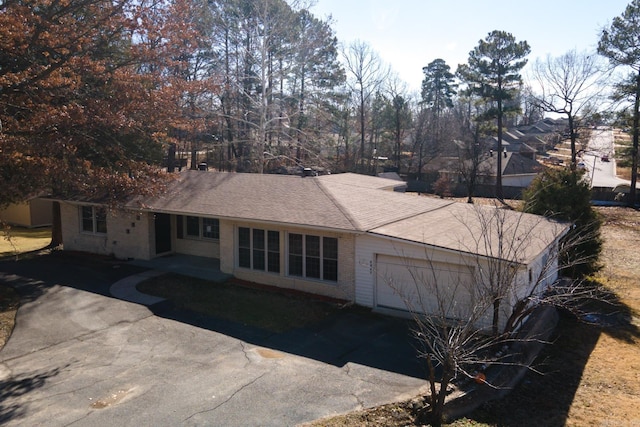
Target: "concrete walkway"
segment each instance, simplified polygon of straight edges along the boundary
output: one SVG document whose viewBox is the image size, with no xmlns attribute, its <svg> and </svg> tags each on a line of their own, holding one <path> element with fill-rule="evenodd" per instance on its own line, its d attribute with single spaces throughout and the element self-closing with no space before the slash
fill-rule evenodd
<svg viewBox="0 0 640 427">
<path fill-rule="evenodd" d="M 150 295 L 139 292 L 136 287 L 139 283 L 153 277 L 156 277 L 166 273 L 162 271 L 150 270 L 141 273 L 126 277 L 114 283 L 110 288 L 110 293 L 115 297 L 122 300 L 144 305 L 149 306 L 166 300 L 160 297 Z"/>
<path fill-rule="evenodd" d="M 132 260 L 128 264 L 148 269 L 175 273 L 210 281 L 221 283 L 233 277 L 220 271 L 220 259 L 181 254 L 171 254 L 149 260 Z"/>
</svg>

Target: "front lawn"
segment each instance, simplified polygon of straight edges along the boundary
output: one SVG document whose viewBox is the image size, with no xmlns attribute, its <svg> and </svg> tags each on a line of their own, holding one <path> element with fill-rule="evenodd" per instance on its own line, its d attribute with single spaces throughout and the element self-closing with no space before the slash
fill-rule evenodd
<svg viewBox="0 0 640 427">
<path fill-rule="evenodd" d="M 321 321 L 336 310 L 337 305 L 303 296 L 292 295 L 274 290 L 256 289 L 237 284 L 228 283 L 220 284 L 176 274 L 168 274 L 149 279 L 137 285 L 139 292 L 166 298 L 181 308 L 279 333 Z"/>
<path fill-rule="evenodd" d="M 12 256 L 41 249 L 49 245 L 51 241 L 51 227 L 36 228 L 8 227 L 0 229 L 0 257 Z"/>
</svg>

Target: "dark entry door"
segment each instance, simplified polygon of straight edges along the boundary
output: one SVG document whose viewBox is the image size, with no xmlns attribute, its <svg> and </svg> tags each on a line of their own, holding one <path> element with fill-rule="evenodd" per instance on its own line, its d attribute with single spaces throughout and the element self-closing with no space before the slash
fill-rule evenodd
<svg viewBox="0 0 640 427">
<path fill-rule="evenodd" d="M 171 250 L 171 222 L 169 214 L 156 213 L 154 216 L 155 222 L 155 242 L 156 254 L 160 254 L 172 251 Z"/>
</svg>

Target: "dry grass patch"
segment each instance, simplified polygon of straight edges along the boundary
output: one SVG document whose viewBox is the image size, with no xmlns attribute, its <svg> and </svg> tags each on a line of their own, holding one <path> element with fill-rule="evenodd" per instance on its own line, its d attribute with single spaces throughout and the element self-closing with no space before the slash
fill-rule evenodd
<svg viewBox="0 0 640 427">
<path fill-rule="evenodd" d="M 629 180 L 631 180 L 631 167 L 625 167 L 617 165 L 616 168 L 616 176 L 622 179 Z"/>
<path fill-rule="evenodd" d="M 24 253 L 42 249 L 49 245 L 51 241 L 51 227 L 37 228 L 8 227 L 0 230 L 0 257 L 9 256 L 13 256 Z"/>
<path fill-rule="evenodd" d="M 15 290 L 9 286 L 0 284 L 0 348 L 1 350 L 12 333 L 15 322 L 16 313 L 19 306 L 19 296 Z"/>
<path fill-rule="evenodd" d="M 632 142 L 632 137 L 630 133 L 622 131 L 623 130 L 618 129 L 614 129 L 613 131 L 614 139 L 614 144 L 626 145 L 630 145 Z"/>
<path fill-rule="evenodd" d="M 625 330 L 614 330 L 604 329 L 585 367 L 582 379 L 569 413 L 568 424 L 576 426 L 603 425 L 604 420 L 610 425 L 631 426 L 640 425 L 640 325 L 640 211 L 624 208 L 597 208 L 605 219 L 603 235 L 605 241 L 603 259 L 606 266 L 598 276 L 599 280 L 616 293 L 624 305 L 624 314 L 628 321 Z"/>
</svg>

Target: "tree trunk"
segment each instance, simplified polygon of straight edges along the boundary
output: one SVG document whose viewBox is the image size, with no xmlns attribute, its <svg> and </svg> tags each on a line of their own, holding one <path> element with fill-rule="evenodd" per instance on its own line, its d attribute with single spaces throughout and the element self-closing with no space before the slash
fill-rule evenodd
<svg viewBox="0 0 640 427">
<path fill-rule="evenodd" d="M 497 159 L 496 191 L 496 198 L 501 201 L 504 199 L 503 193 L 502 182 L 502 164 L 503 148 L 502 144 L 503 130 L 503 121 L 502 100 L 498 98 L 498 115 L 497 120 L 498 130 L 497 128 L 498 136 Z"/>
<path fill-rule="evenodd" d="M 572 171 L 577 171 L 577 161 L 576 138 L 576 133 L 574 127 L 574 121 L 573 116 L 570 112 L 568 116 L 569 131 L 570 135 L 571 159 L 571 163 L 570 167 Z"/>
<path fill-rule="evenodd" d="M 493 309 L 492 328 L 492 332 L 495 337 L 498 333 L 499 320 L 500 310 L 500 305 L 501 303 L 500 298 L 496 298 L 493 303 Z"/>
<path fill-rule="evenodd" d="M 628 203 L 630 207 L 634 207 L 636 200 L 636 186 L 637 180 L 638 156 L 640 125 L 640 72 L 639 70 L 636 80 L 636 88 L 634 108 L 633 127 L 633 141 L 632 158 L 631 181 Z"/>
</svg>

